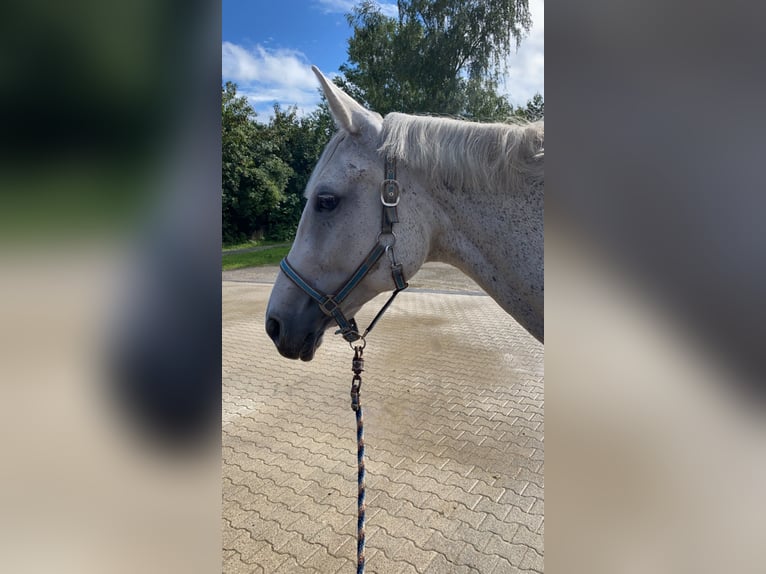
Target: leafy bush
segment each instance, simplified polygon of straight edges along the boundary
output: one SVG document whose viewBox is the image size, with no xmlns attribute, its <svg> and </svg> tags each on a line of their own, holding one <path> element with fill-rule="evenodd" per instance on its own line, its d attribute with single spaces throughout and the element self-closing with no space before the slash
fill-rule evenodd
<svg viewBox="0 0 766 574">
<path fill-rule="evenodd" d="M 334 128 L 332 120 L 326 108 L 321 106 L 312 114 L 299 119 L 296 108 L 282 110 L 277 104 L 274 108 L 274 116 L 267 125 L 256 122 L 257 115 L 245 97 L 237 95 L 235 83 L 227 82 L 222 88 L 222 230 L 224 243 L 234 243 L 253 238 L 263 238 L 288 241 L 294 237 L 304 204 L 303 194 L 311 173 Z"/>
<path fill-rule="evenodd" d="M 269 229 L 267 239 L 278 241 L 291 241 L 295 236 L 303 207 L 303 202 L 299 196 L 292 194 L 284 198 L 270 214 Z"/>
</svg>

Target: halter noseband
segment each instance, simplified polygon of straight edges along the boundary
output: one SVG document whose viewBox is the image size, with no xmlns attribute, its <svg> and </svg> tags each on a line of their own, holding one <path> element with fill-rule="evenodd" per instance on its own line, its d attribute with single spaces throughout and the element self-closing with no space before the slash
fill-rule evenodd
<svg viewBox="0 0 766 574">
<path fill-rule="evenodd" d="M 393 231 L 393 224 L 399 222 L 397 211 L 400 195 L 399 183 L 396 178 L 396 164 L 394 158 L 387 157 L 385 165 L 386 177 L 382 183 L 380 197 L 383 208 L 381 230 L 377 237 L 377 241 L 362 263 L 335 295 L 327 295 L 311 286 L 289 263 L 286 256 L 280 263 L 280 268 L 291 281 L 316 301 L 324 314 L 334 318 L 340 328 L 335 334 L 341 333 L 343 338 L 350 343 L 366 337 L 398 293 L 408 287 L 408 283 L 404 280 L 402 265 L 396 262 L 393 249 L 397 239 Z M 396 289 L 361 336 L 354 318 L 347 319 L 339 307 L 352 291 L 374 267 L 385 252 L 391 261 L 391 272 Z M 381 239 L 390 236 L 390 241 L 386 242 Z"/>
</svg>

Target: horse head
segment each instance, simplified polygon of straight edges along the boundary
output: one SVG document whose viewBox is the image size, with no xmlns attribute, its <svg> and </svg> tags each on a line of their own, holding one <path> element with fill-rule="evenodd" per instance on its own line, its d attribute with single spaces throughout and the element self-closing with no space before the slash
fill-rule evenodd
<svg viewBox="0 0 766 574">
<path fill-rule="evenodd" d="M 307 200 L 292 247 L 274 284 L 266 314 L 266 331 L 284 357 L 308 361 L 312 359 L 325 331 L 337 323 L 343 327 L 341 317 L 350 321 L 360 308 L 379 293 L 395 289 L 399 280 L 391 269 L 400 264 L 400 277 L 411 277 L 426 259 L 429 235 L 424 218 L 417 215 L 423 208 L 418 202 L 419 183 L 400 164 L 395 176 L 396 184 L 384 185 L 391 163 L 380 150 L 384 119 L 378 114 L 366 109 L 337 87 L 314 67 L 338 130 L 326 147 L 309 180 L 305 194 Z M 396 217 L 395 228 L 386 224 L 386 204 L 394 203 L 393 194 L 404 199 L 397 207 L 388 210 L 389 218 Z M 328 296 L 336 298 L 321 305 L 323 298 Z M 347 328 L 343 338 L 353 340 Z"/>
</svg>

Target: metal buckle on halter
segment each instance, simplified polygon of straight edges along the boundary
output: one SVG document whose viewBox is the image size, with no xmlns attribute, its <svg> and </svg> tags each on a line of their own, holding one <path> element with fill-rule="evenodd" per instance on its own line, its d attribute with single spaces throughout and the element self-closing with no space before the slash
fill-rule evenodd
<svg viewBox="0 0 766 574">
<path fill-rule="evenodd" d="M 387 207 L 395 207 L 399 204 L 400 194 L 399 182 L 395 179 L 386 179 L 382 182 L 381 197 L 382 204 Z"/>
<path fill-rule="evenodd" d="M 332 297 L 328 297 L 324 302 L 319 304 L 320 309 L 327 315 L 332 315 L 335 310 L 340 306 Z M 332 306 L 328 308 L 328 304 L 332 304 Z"/>
</svg>

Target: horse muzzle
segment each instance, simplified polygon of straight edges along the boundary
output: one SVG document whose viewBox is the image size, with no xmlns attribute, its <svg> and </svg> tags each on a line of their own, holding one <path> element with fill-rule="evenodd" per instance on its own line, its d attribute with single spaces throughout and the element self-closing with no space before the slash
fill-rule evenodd
<svg viewBox="0 0 766 574">
<path fill-rule="evenodd" d="M 266 331 L 282 356 L 291 359 L 299 359 L 303 361 L 308 361 L 312 360 L 316 351 L 322 342 L 324 330 L 330 324 L 324 317 L 320 318 L 320 324 L 318 328 L 310 328 L 303 320 L 282 318 L 274 314 L 268 314 L 266 321 Z"/>
</svg>

